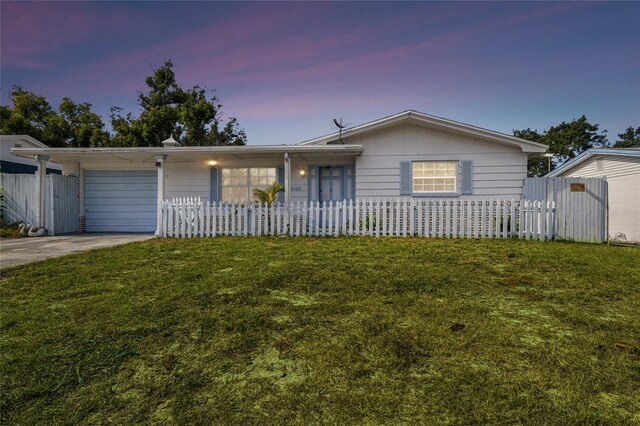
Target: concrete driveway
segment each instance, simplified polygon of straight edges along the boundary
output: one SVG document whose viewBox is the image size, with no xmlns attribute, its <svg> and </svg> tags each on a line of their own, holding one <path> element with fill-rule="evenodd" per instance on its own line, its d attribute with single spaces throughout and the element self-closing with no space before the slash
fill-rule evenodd
<svg viewBox="0 0 640 426">
<path fill-rule="evenodd" d="M 4 239 L 0 241 L 0 267 L 4 268 L 33 262 L 41 260 L 94 249 L 124 244 L 153 238 L 153 234 L 75 234 L 71 235 L 37 237 L 27 237 L 12 239 Z"/>
</svg>

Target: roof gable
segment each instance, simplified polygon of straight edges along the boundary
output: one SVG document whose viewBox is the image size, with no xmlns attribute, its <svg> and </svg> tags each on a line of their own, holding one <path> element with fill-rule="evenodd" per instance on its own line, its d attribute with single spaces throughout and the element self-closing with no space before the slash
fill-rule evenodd
<svg viewBox="0 0 640 426">
<path fill-rule="evenodd" d="M 48 146 L 32 137 L 28 135 L 0 135 L 0 142 L 16 143 L 20 143 L 28 146 L 34 148 L 49 148 Z"/>
<path fill-rule="evenodd" d="M 375 131 L 395 125 L 408 123 L 465 135 L 493 142 L 520 147 L 523 152 L 532 153 L 538 153 L 545 152 L 549 146 L 542 144 L 526 140 L 502 133 L 455 121 L 411 110 L 408 110 L 403 112 L 366 123 L 342 131 L 342 139 Z M 339 140 L 340 136 L 339 131 L 335 133 L 303 142 L 299 145 L 324 145 Z"/>
<path fill-rule="evenodd" d="M 566 161 L 550 173 L 547 174 L 546 177 L 556 177 L 568 171 L 590 159 L 592 157 L 598 155 L 628 156 L 631 157 L 640 157 L 640 149 L 634 148 L 592 148 L 571 159 Z"/>
</svg>

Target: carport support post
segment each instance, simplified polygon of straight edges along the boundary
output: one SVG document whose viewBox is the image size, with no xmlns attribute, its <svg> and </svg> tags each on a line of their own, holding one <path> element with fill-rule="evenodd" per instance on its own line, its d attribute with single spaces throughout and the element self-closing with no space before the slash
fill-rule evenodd
<svg viewBox="0 0 640 426">
<path fill-rule="evenodd" d="M 82 233 L 86 232 L 86 221 L 85 198 L 85 169 L 81 167 L 81 163 L 78 163 L 78 185 L 79 207 L 79 231 Z"/>
<path fill-rule="evenodd" d="M 286 152 L 284 155 L 284 191 L 285 195 L 284 200 L 286 206 L 288 206 L 290 202 L 290 160 L 291 156 Z"/>
<path fill-rule="evenodd" d="M 158 236 L 162 234 L 160 229 L 162 217 L 161 212 L 161 206 L 164 199 L 164 162 L 168 155 L 157 155 L 155 164 L 158 172 L 157 179 L 157 227 L 155 235 Z"/>
<path fill-rule="evenodd" d="M 36 227 L 44 227 L 45 211 L 45 204 L 46 176 L 46 167 L 49 156 L 36 155 L 35 159 L 38 163 L 36 175 L 36 187 L 38 204 L 36 222 Z"/>
<path fill-rule="evenodd" d="M 290 193 L 290 171 L 291 155 L 288 153 L 284 153 L 284 177 L 285 207 L 287 210 L 287 234 L 291 230 Z"/>
</svg>

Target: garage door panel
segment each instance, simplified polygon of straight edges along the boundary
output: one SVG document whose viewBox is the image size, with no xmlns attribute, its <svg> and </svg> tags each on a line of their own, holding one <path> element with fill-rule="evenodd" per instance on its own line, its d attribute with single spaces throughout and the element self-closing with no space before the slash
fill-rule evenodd
<svg viewBox="0 0 640 426">
<path fill-rule="evenodd" d="M 139 204 L 134 204 L 128 205 L 127 211 L 122 211 L 122 206 L 118 205 L 108 204 L 100 204 L 94 206 L 91 210 L 91 212 L 96 213 L 120 213 L 124 214 L 145 212 L 148 213 L 156 214 L 156 209 L 154 208 L 153 210 L 149 208 L 149 205 Z"/>
<path fill-rule="evenodd" d="M 148 202 L 150 200 L 155 200 L 157 196 L 151 196 L 150 193 L 157 190 L 153 189 L 147 191 L 136 191 L 128 192 L 124 191 L 120 192 L 106 191 L 93 191 L 89 193 L 85 198 L 94 200 L 97 199 L 110 200 L 133 199 L 138 198 L 148 200 L 144 202 Z"/>
<path fill-rule="evenodd" d="M 128 178 L 132 177 L 137 178 L 137 177 L 146 178 L 153 176 L 157 173 L 155 170 L 85 170 L 85 177 L 90 179 L 96 177 L 100 178 L 109 177 L 107 178 L 123 177 Z"/>
<path fill-rule="evenodd" d="M 157 187 L 155 183 L 138 183 L 129 181 L 127 182 L 118 184 L 109 182 L 89 184 L 89 185 L 85 184 L 85 188 L 90 191 L 101 191 L 107 193 L 113 193 L 113 195 L 118 196 L 122 193 L 128 194 L 132 192 L 147 193 Z M 126 190 L 122 188 L 126 186 Z"/>
<path fill-rule="evenodd" d="M 119 206 L 108 206 L 102 205 L 100 206 L 93 207 L 90 211 L 93 217 L 101 213 L 105 214 L 120 215 L 123 217 L 133 216 L 134 214 L 138 214 L 142 213 L 150 215 L 155 218 L 156 213 L 154 208 L 154 211 L 150 211 L 148 206 L 142 205 L 132 206 L 128 206 L 127 211 L 123 211 Z"/>
<path fill-rule="evenodd" d="M 145 217 L 140 218 L 118 217 L 113 217 L 112 220 L 113 224 L 129 226 L 144 225 L 146 224 L 149 218 Z M 111 223 L 107 224 L 111 226 Z"/>
<path fill-rule="evenodd" d="M 149 221 L 155 219 L 154 217 L 118 217 L 108 216 L 110 217 L 94 218 L 95 224 L 93 225 L 103 227 L 112 228 L 111 232 L 121 232 L 124 227 L 134 227 L 141 228 L 139 227 L 147 228 Z M 138 228 L 138 232 L 147 232 L 147 231 L 141 231 Z M 117 229 L 117 231 L 113 231 L 113 227 Z M 148 231 L 149 232 L 154 231 L 155 230 Z"/>
<path fill-rule="evenodd" d="M 95 206 L 105 205 L 116 204 L 120 202 L 124 199 L 126 199 L 128 205 L 147 205 L 154 204 L 155 206 L 156 197 L 151 198 L 149 197 L 108 197 L 103 198 L 97 197 L 86 197 L 85 200 Z"/>
<path fill-rule="evenodd" d="M 157 180 L 157 176 L 155 174 L 152 176 L 126 176 L 128 177 L 120 176 L 111 177 L 109 176 L 97 176 L 85 177 L 85 185 L 90 185 L 103 184 L 106 178 L 110 183 L 128 183 L 133 180 L 137 183 L 155 184 Z"/>
<path fill-rule="evenodd" d="M 156 229 L 157 211 L 157 171 L 100 171 L 86 170 L 85 175 L 85 191 L 86 227 L 88 232 L 152 232 Z"/>
</svg>

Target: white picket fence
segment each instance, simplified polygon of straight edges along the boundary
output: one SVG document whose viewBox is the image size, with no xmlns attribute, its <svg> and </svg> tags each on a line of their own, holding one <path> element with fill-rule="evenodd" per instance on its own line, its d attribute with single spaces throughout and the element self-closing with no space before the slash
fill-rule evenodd
<svg viewBox="0 0 640 426">
<path fill-rule="evenodd" d="M 269 206 L 256 203 L 215 203 L 203 202 L 198 198 L 179 198 L 160 202 L 158 235 L 162 237 L 190 238 L 194 237 L 282 235 L 297 236 L 330 236 L 349 235 L 458 238 L 505 238 L 512 237 L 545 240 L 552 239 L 555 207 L 552 202 L 544 201 L 516 200 L 364 200 L 360 199 L 355 201 L 294 203 L 288 207 L 278 204 Z"/>
</svg>

